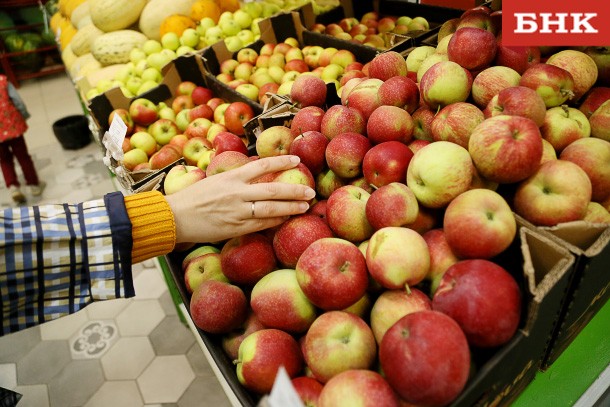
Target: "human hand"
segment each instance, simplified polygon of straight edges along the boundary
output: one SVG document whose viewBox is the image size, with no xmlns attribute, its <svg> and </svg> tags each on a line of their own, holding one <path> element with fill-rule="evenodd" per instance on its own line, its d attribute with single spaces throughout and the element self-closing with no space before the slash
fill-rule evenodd
<svg viewBox="0 0 610 407">
<path fill-rule="evenodd" d="M 274 182 L 270 183 L 252 183 L 257 179 L 268 173 L 289 169 L 298 165 L 299 160 L 298 156 L 282 156 L 257 159 L 233 170 L 211 176 L 175 193 L 165 197 L 174 215 L 176 226 L 176 243 L 204 243 L 215 242 L 276 226 L 284 221 L 291 215 L 303 213 L 310 207 L 306 201 L 313 199 L 316 191 L 304 185 Z"/>
</svg>

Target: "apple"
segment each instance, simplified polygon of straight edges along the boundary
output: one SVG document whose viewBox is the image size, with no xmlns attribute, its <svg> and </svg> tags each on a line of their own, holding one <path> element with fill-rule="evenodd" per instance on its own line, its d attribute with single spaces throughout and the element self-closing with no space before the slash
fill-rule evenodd
<svg viewBox="0 0 610 407">
<path fill-rule="evenodd" d="M 365 210 L 367 219 L 372 226 L 376 230 L 389 226 L 404 226 L 414 222 L 417 217 L 418 209 L 418 203 L 416 198 L 412 191 L 403 183 L 397 182 L 393 182 L 373 190 L 366 204 Z"/>
<path fill-rule="evenodd" d="M 276 231 L 273 238 L 273 245 L 274 251 L 278 260 L 282 266 L 290 268 L 296 267 L 297 262 L 300 256 L 310 244 L 319 239 L 333 236 L 332 232 L 325 221 L 316 215 L 307 214 L 294 216 L 280 226 Z"/>
<path fill-rule="evenodd" d="M 326 136 L 330 140 L 339 134 L 349 132 L 365 134 L 366 130 L 366 122 L 361 112 L 351 107 L 340 105 L 332 105 L 325 113 L 322 119 L 320 132 Z"/>
<path fill-rule="evenodd" d="M 414 79 L 411 72 L 409 77 L 410 77 L 418 83 L 420 83 L 423 76 L 432 66 L 439 62 L 448 61 L 448 57 L 447 53 L 434 53 L 429 55 L 426 59 L 422 61 L 417 72 L 416 71 Z"/>
<path fill-rule="evenodd" d="M 591 201 L 588 206 L 587 211 L 583 219 L 586 222 L 593 223 L 597 223 L 610 224 L 610 213 L 602 204 Z"/>
<path fill-rule="evenodd" d="M 254 117 L 254 111 L 249 105 L 243 102 L 231 102 L 224 112 L 224 124 L 227 129 L 235 135 L 240 136 L 246 134 L 243 125 Z"/>
<path fill-rule="evenodd" d="M 419 106 L 419 89 L 416 83 L 411 79 L 405 76 L 395 76 L 384 81 L 384 82 L 379 88 L 379 97 L 382 105 L 396 106 L 405 110 L 412 115 Z"/>
<path fill-rule="evenodd" d="M 227 102 L 226 102 L 219 104 L 214 110 L 213 122 L 225 125 L 224 118 L 224 113 L 231 103 Z"/>
<path fill-rule="evenodd" d="M 213 92 L 209 88 L 201 86 L 196 86 L 192 91 L 191 98 L 195 106 L 196 105 L 207 104 L 208 101 L 213 98 Z"/>
<path fill-rule="evenodd" d="M 362 172 L 362 163 L 365 155 L 370 148 L 371 144 L 368 138 L 358 133 L 347 132 L 338 135 L 329 141 L 325 151 L 326 162 L 328 166 L 337 176 L 345 178 L 353 178 L 359 176 Z"/>
<path fill-rule="evenodd" d="M 585 93 L 591 89 L 596 82 L 598 77 L 598 69 L 594 60 L 584 52 L 573 49 L 569 49 L 560 51 L 551 55 L 546 61 L 547 64 L 557 66 L 564 69 L 570 73 L 574 81 L 574 86 L 573 90 L 574 94 L 573 100 L 578 102 Z"/>
<path fill-rule="evenodd" d="M 570 72 L 560 67 L 544 63 L 539 63 L 530 67 L 523 73 L 519 84 L 535 90 L 543 99 L 547 108 L 558 106 L 573 98 L 574 96 L 574 80 Z"/>
<path fill-rule="evenodd" d="M 469 188 L 474 172 L 474 166 L 468 150 L 454 143 L 443 141 L 436 141 L 422 148 L 413 156 L 407 170 L 407 185 L 415 194 L 420 204 L 427 207 L 434 208 L 444 207 L 454 198 Z"/>
<path fill-rule="evenodd" d="M 187 164 L 192 166 L 196 166 L 198 161 L 205 152 L 212 149 L 212 145 L 206 138 L 202 137 L 192 137 L 184 145 L 182 150 L 182 154 Z"/>
<path fill-rule="evenodd" d="M 406 315 L 414 312 L 432 309 L 432 301 L 425 293 L 416 288 L 411 288 L 407 290 L 403 288 L 404 289 L 388 290 L 383 291 L 376 300 L 371 310 L 370 317 L 370 325 L 378 345 L 381 344 L 382 339 L 386 332 L 399 320 Z"/>
<path fill-rule="evenodd" d="M 245 235 L 239 236 L 228 240 L 223 246 L 221 253 L 221 263 L 223 273 L 234 283 L 247 286 L 252 286 L 264 276 L 272 271 L 276 268 L 276 259 L 271 241 L 261 233 L 250 233 Z"/>
<path fill-rule="evenodd" d="M 117 108 L 110 113 L 108 117 L 108 125 L 109 127 L 114 119 L 115 115 L 120 118 L 127 128 L 125 136 L 128 137 L 132 135 L 134 131 L 134 122 L 130 115 L 128 110 L 121 108 Z"/>
<path fill-rule="evenodd" d="M 326 383 L 334 377 L 343 372 L 354 369 L 369 369 L 375 361 L 376 355 L 376 345 L 374 335 L 366 322 L 356 315 L 342 311 L 327 311 L 316 318 L 307 333 L 302 347 L 304 358 L 314 377 L 322 383 Z"/>
<path fill-rule="evenodd" d="M 447 48 L 447 53 L 449 61 L 455 62 L 466 69 L 475 71 L 483 69 L 491 65 L 496 55 L 497 47 L 495 34 L 491 32 L 481 28 L 463 26 L 459 25 L 457 29 L 449 41 Z"/>
<path fill-rule="evenodd" d="M 182 157 L 182 152 L 177 148 L 170 144 L 168 144 L 163 146 L 156 152 L 150 157 L 149 161 L 151 169 L 155 170 L 163 168 L 175 162 Z"/>
<path fill-rule="evenodd" d="M 250 100 L 257 101 L 258 97 L 259 87 L 253 84 L 247 83 L 246 84 L 242 84 L 237 86 L 235 89 L 236 92 L 241 94 Z"/>
<path fill-rule="evenodd" d="M 388 106 L 382 105 L 375 109 L 371 114 L 367 122 L 367 135 L 372 144 L 376 144 L 388 141 L 398 141 L 407 144 L 411 141 L 414 126 L 412 118 L 408 112 L 402 108 L 394 106 Z"/>
<path fill-rule="evenodd" d="M 362 188 L 352 185 L 345 185 L 336 189 L 328 196 L 327 209 L 327 219 L 329 225 L 336 236 L 350 241 L 355 243 L 359 243 L 369 238 L 372 234 L 374 230 L 366 218 L 366 202 L 370 196 L 368 192 Z"/>
<path fill-rule="evenodd" d="M 424 105 L 415 110 L 412 115 L 413 122 L 414 126 L 413 133 L 413 137 L 418 140 L 433 141 L 431 130 L 431 124 L 434 118 L 436 112 L 432 111 L 428 106 Z"/>
<path fill-rule="evenodd" d="M 253 72 L 254 65 L 249 62 L 242 62 L 237 65 L 234 71 L 233 75 L 234 79 L 245 81 L 241 83 L 248 83 L 249 80 Z M 230 83 L 234 81 L 228 82 Z"/>
<path fill-rule="evenodd" d="M 345 180 L 339 177 L 331 170 L 325 167 L 319 174 L 317 174 L 315 182 L 317 195 L 318 195 L 324 199 L 328 198 L 333 192 L 339 188 L 348 184 Z"/>
<path fill-rule="evenodd" d="M 180 132 L 176 124 L 172 121 L 168 119 L 158 119 L 148 127 L 148 131 L 154 138 L 159 145 L 163 145 L 168 144 L 172 137 L 180 133 Z"/>
<path fill-rule="evenodd" d="M 230 360 L 237 360 L 239 348 L 244 339 L 252 333 L 266 328 L 258 319 L 255 313 L 250 310 L 250 311 L 246 319 L 242 325 L 236 329 L 226 334 L 222 335 L 221 344 L 224 351 L 226 353 Z"/>
<path fill-rule="evenodd" d="M 416 47 L 407 55 L 406 59 L 407 71 L 413 73 L 417 73 L 422 63 L 427 57 L 436 53 L 436 48 L 431 46 L 421 45 Z"/>
<path fill-rule="evenodd" d="M 369 117 L 375 109 L 381 105 L 379 92 L 380 86 L 384 83 L 380 79 L 370 78 L 371 79 L 366 79 L 356 85 L 348 94 L 346 100 L 345 105 L 357 110 L 361 113 L 365 121 L 367 121 Z"/>
<path fill-rule="evenodd" d="M 448 268 L 459 260 L 448 243 L 445 232 L 442 228 L 434 228 L 423 233 L 422 236 L 427 243 L 430 255 L 430 267 L 425 279 L 430 282 L 430 294 L 433 296 L 442 277 Z"/>
<path fill-rule="evenodd" d="M 591 129 L 591 136 L 605 140 L 610 142 L 610 128 L 608 124 L 610 121 L 610 101 L 606 101 L 599 106 L 599 108 L 594 111 L 589 118 L 589 122 Z"/>
<path fill-rule="evenodd" d="M 588 120 L 595 110 L 601 106 L 605 101 L 610 100 L 610 88 L 606 87 L 596 86 L 591 89 L 584 97 L 584 99 L 578 108 L 583 112 Z"/>
<path fill-rule="evenodd" d="M 188 126 L 190 122 L 189 115 L 189 110 L 191 109 L 186 109 L 174 114 L 175 115 L 175 122 L 181 132 L 184 132 Z"/>
<path fill-rule="evenodd" d="M 238 380 L 246 389 L 259 394 L 269 394 L 272 388 L 279 368 L 283 367 L 290 378 L 299 374 L 303 366 L 303 356 L 298 343 L 289 333 L 276 329 L 262 329 L 252 333 L 245 338 L 240 345 L 236 362 L 236 372 Z"/>
<path fill-rule="evenodd" d="M 310 75 L 300 75 L 295 80 L 291 89 L 290 96 L 293 102 L 297 103 L 298 106 L 303 107 L 313 106 L 322 107 L 326 100 L 327 90 L 325 82 L 320 78 Z"/>
<path fill-rule="evenodd" d="M 195 325 L 202 330 L 209 333 L 226 333 L 240 326 L 244 321 L 247 315 L 247 300 L 245 295 L 241 288 L 225 282 L 214 280 L 208 280 L 201 283 L 193 293 L 191 298 L 189 307 L 191 317 Z M 209 311 L 214 308 L 214 312 Z"/>
<path fill-rule="evenodd" d="M 289 153 L 300 157 L 301 161 L 310 171 L 315 176 L 320 173 L 326 164 L 325 152 L 329 141 L 321 132 L 310 130 L 296 136 L 290 146 Z"/>
<path fill-rule="evenodd" d="M 423 75 L 419 84 L 422 98 L 427 105 L 432 109 L 445 106 L 452 103 L 465 101 L 470 94 L 472 83 L 472 76 L 468 71 L 456 63 L 451 61 L 441 61 L 431 66 Z"/>
<path fill-rule="evenodd" d="M 356 405 L 366 407 L 386 406 L 387 407 L 398 407 L 400 404 L 397 395 L 381 374 L 371 370 L 359 369 L 352 369 L 340 373 L 332 377 L 323 387 L 319 397 L 317 405 L 321 406 Z"/>
<path fill-rule="evenodd" d="M 147 126 L 153 123 L 158 119 L 158 115 L 157 106 L 151 101 L 147 99 L 142 98 L 138 98 L 131 102 L 128 111 L 129 115 L 135 124 L 143 126 Z"/>
<path fill-rule="evenodd" d="M 268 328 L 275 328 L 291 333 L 302 333 L 306 331 L 316 318 L 316 308 L 305 295 L 297 282 L 296 271 L 288 268 L 273 271 L 263 277 L 254 285 L 250 298 L 250 305 L 261 323 Z"/>
<path fill-rule="evenodd" d="M 297 111 L 292 120 L 290 127 L 291 132 L 294 137 L 309 131 L 313 131 L 320 132 L 322 119 L 325 113 L 323 109 L 317 106 L 307 106 Z"/>
<path fill-rule="evenodd" d="M 388 51 L 376 55 L 370 62 L 369 69 L 369 77 L 378 79 L 385 81 L 395 76 L 407 76 L 407 67 L 405 59 L 400 53 L 393 51 Z"/>
<path fill-rule="evenodd" d="M 464 332 L 469 343 L 473 346 L 485 348 L 497 347 L 506 343 L 513 337 L 517 330 L 521 315 L 521 294 L 520 289 L 513 276 L 500 266 L 488 260 L 481 259 L 461 260 L 448 268 L 442 279 L 432 301 L 433 310 L 441 312 L 449 316 L 458 323 Z"/>
<path fill-rule="evenodd" d="M 216 78 L 218 81 L 228 85 L 229 83 L 235 79 L 233 75 L 234 74 L 224 73 L 220 73 L 216 75 Z"/>
<path fill-rule="evenodd" d="M 493 96 L 483 112 L 486 118 L 502 115 L 520 116 L 528 118 L 534 121 L 538 127 L 542 126 L 546 113 L 547 108 L 541 96 L 533 89 L 523 86 L 515 86 L 501 90 L 497 95 Z"/>
<path fill-rule="evenodd" d="M 258 93 L 258 101 L 261 105 L 265 105 L 267 99 L 269 98 L 270 94 L 276 94 L 278 89 L 279 89 L 279 85 L 275 83 L 268 83 L 266 84 L 265 84 L 259 88 Z M 257 99 L 253 99 L 251 100 L 255 100 Z"/>
<path fill-rule="evenodd" d="M 468 150 L 479 174 L 487 180 L 500 183 L 513 183 L 521 181 L 530 176 L 538 169 L 542 155 L 542 144 L 540 131 L 534 121 L 524 117 L 502 115 L 487 119 L 473 130 L 468 145 Z"/>
<path fill-rule="evenodd" d="M 258 136 L 256 140 L 256 145 L 255 145 L 257 154 L 260 158 L 288 154 L 294 138 L 289 128 L 282 126 L 272 126 L 262 131 Z"/>
<path fill-rule="evenodd" d="M 447 141 L 455 143 L 467 149 L 471 134 L 475 128 L 485 120 L 483 112 L 475 105 L 465 102 L 456 102 L 442 108 L 435 116 L 431 124 L 430 130 L 434 141 Z"/>
<path fill-rule="evenodd" d="M 592 185 L 586 172 L 573 162 L 564 160 L 551 160 L 542 164 L 532 176 L 520 183 L 515 193 L 513 203 L 515 212 L 533 224 L 539 226 L 554 226 L 559 223 L 580 220 L 584 217 L 592 195 Z"/>
<path fill-rule="evenodd" d="M 513 69 L 521 75 L 531 66 L 541 62 L 541 55 L 540 48 L 536 46 L 508 46 L 502 43 L 501 35 L 499 35 L 497 39 L 497 50 L 494 64 L 498 66 L 505 66 Z"/>
<path fill-rule="evenodd" d="M 222 272 L 219 253 L 206 253 L 191 259 L 184 268 L 184 279 L 187 292 L 193 293 L 203 281 L 212 280 L 222 281 L 228 283 L 229 281 Z"/>
<path fill-rule="evenodd" d="M 467 10 L 460 16 L 460 20 L 457 27 L 458 30 L 463 27 L 477 27 L 488 31 L 494 35 L 496 35 L 499 27 L 496 26 L 493 19 L 491 15 L 491 9 L 486 6 L 476 6 L 478 7 L 473 7 Z"/>
<path fill-rule="evenodd" d="M 191 81 L 182 81 L 177 85 L 176 90 L 176 95 L 192 95 L 192 93 L 197 86 L 198 85 Z"/>
<path fill-rule="evenodd" d="M 210 160 L 206 168 L 206 176 L 208 177 L 237 168 L 251 161 L 250 157 L 240 152 L 228 150 L 230 151 L 225 151 L 219 154 L 215 154 L 210 157 L 209 154 L 206 158 L 205 152 L 200 158 L 200 160 L 209 159 Z M 201 164 L 205 164 L 205 162 L 198 161 L 198 166 Z"/>
<path fill-rule="evenodd" d="M 137 165 L 143 163 L 148 162 L 149 159 L 147 153 L 143 150 L 139 148 L 133 148 L 123 153 L 123 159 L 122 163 L 125 168 L 129 171 L 133 171 Z"/>
<path fill-rule="evenodd" d="M 364 157 L 362 165 L 363 174 L 367 182 L 377 188 L 387 185 L 393 182 L 399 182 L 404 183 L 406 179 L 407 170 L 414 155 L 410 148 L 406 145 L 398 141 L 386 141 L 371 147 Z"/>
<path fill-rule="evenodd" d="M 213 110 L 209 106 L 205 104 L 195 106 L 188 110 L 188 118 L 191 123 L 194 119 L 203 118 L 210 120 L 213 119 Z"/>
<path fill-rule="evenodd" d="M 467 340 L 459 325 L 450 317 L 440 312 L 428 310 L 407 314 L 396 322 L 385 334 L 379 347 L 379 360 L 386 379 L 391 386 L 405 402 L 414 405 L 431 405 L 438 406 L 450 404 L 462 391 L 469 377 L 471 358 Z"/>
<path fill-rule="evenodd" d="M 130 143 L 130 137 L 125 137 L 122 142 L 122 144 L 121 148 L 123 152 L 124 153 L 132 149 L 133 148 Z M 155 143 L 155 150 L 156 148 L 156 141 Z"/>
<path fill-rule="evenodd" d="M 192 138 L 196 137 L 207 138 L 207 134 L 213 123 L 209 119 L 205 118 L 196 118 L 188 124 L 183 134 L 188 138 Z"/>
<path fill-rule="evenodd" d="M 543 138 L 551 143 L 557 153 L 561 153 L 561 151 L 573 142 L 579 139 L 586 138 L 591 135 L 591 127 L 586 115 L 576 108 L 565 105 L 549 108 L 546 112 L 545 118 L 540 128 L 540 132 Z"/>
<path fill-rule="evenodd" d="M 366 262 L 368 270 L 374 280 L 387 289 L 397 289 L 402 288 L 406 285 L 412 286 L 417 284 L 424 279 L 429 269 L 430 259 L 427 245 L 419 233 L 411 229 L 403 227 L 388 226 L 378 230 L 370 237 L 366 253 Z"/>
<path fill-rule="evenodd" d="M 214 150 L 216 154 L 220 154 L 225 151 L 235 151 L 240 152 L 245 155 L 249 154 L 248 153 L 248 149 L 242 139 L 238 136 L 232 133 L 228 132 L 220 132 L 213 138 L 212 145 Z"/>
<path fill-rule="evenodd" d="M 171 106 L 175 113 L 177 114 L 182 110 L 186 109 L 190 109 L 194 107 L 194 104 L 190 95 L 177 95 L 172 102 Z"/>
<path fill-rule="evenodd" d="M 159 118 L 168 119 L 173 121 L 176 122 L 177 118 L 177 116 L 173 109 L 165 104 L 165 103 L 161 102 L 158 107 L 158 112 Z"/>
<path fill-rule="evenodd" d="M 511 68 L 503 66 L 492 66 L 483 70 L 474 78 L 471 91 L 473 99 L 476 105 L 482 109 L 486 107 L 491 99 L 502 90 L 511 87 L 518 86 L 521 76 L 518 72 Z"/>
<path fill-rule="evenodd" d="M 299 376 L 301 377 L 296 377 L 291 380 L 291 383 L 294 389 L 305 406 L 314 406 L 319 405 L 318 401 L 324 385 L 317 380 L 312 377 L 304 376 Z"/>
<path fill-rule="evenodd" d="M 147 155 L 149 157 L 157 151 L 157 142 L 153 136 L 146 132 L 139 131 L 135 133 L 128 138 L 131 148 L 138 148 L 144 151 Z"/>
<path fill-rule="evenodd" d="M 547 140 L 543 139 L 542 140 L 543 146 L 543 150 L 542 157 L 540 163 L 541 164 L 547 161 L 551 160 L 555 160 L 558 158 L 556 152 L 554 148 Z"/>
<path fill-rule="evenodd" d="M 167 174 L 163 180 L 163 189 L 166 195 L 170 195 L 179 191 L 205 178 L 205 172 L 195 166 L 179 164 L 172 167 L 167 173 Z"/>
<path fill-rule="evenodd" d="M 576 164 L 587 173 L 592 185 L 592 200 L 598 202 L 604 202 L 610 195 L 610 142 L 596 138 L 582 138 L 571 143 L 560 153 L 559 158 Z"/>
</svg>

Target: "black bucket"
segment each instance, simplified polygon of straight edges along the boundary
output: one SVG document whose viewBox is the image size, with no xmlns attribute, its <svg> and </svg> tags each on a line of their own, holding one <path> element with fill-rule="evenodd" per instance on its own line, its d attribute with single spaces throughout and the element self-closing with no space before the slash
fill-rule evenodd
<svg viewBox="0 0 610 407">
<path fill-rule="evenodd" d="M 91 135 L 87 119 L 84 115 L 71 115 L 63 118 L 53 123 L 53 131 L 56 137 L 64 149 L 73 150 L 82 148 L 88 145 L 91 141 Z"/>
</svg>

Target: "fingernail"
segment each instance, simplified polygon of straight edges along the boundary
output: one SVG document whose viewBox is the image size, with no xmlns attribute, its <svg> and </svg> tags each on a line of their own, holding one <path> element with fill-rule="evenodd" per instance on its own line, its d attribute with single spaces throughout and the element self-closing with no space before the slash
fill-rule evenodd
<svg viewBox="0 0 610 407">
<path fill-rule="evenodd" d="M 311 188 L 307 188 L 304 194 L 304 197 L 308 199 L 310 199 L 314 198 L 316 194 L 315 190 Z"/>
<path fill-rule="evenodd" d="M 301 157 L 297 156 L 294 155 L 290 157 L 290 161 L 295 164 L 298 164 L 300 162 L 300 158 Z"/>
<path fill-rule="evenodd" d="M 299 209 L 301 212 L 305 212 L 306 211 L 309 209 L 309 204 L 306 203 L 306 202 L 303 202 L 299 203 Z"/>
</svg>

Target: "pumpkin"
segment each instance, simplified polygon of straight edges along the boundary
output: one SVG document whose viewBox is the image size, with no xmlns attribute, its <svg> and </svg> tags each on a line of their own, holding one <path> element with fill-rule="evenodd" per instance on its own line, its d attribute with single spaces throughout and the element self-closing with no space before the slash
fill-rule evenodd
<svg viewBox="0 0 610 407">
<path fill-rule="evenodd" d="M 191 7 L 195 0 L 149 0 L 142 12 L 140 16 L 139 25 L 140 31 L 146 35 L 150 39 L 160 40 L 160 26 L 164 19 L 173 14 L 190 15 Z"/>
<path fill-rule="evenodd" d="M 238 0 L 219 0 L 220 7 L 223 12 L 226 11 L 234 12 L 240 9 L 240 4 Z"/>
<path fill-rule="evenodd" d="M 175 14 L 164 19 L 161 25 L 159 34 L 162 38 L 166 33 L 171 32 L 175 33 L 179 36 L 188 28 L 196 28 L 196 23 L 189 17 L 185 15 Z"/>
</svg>

